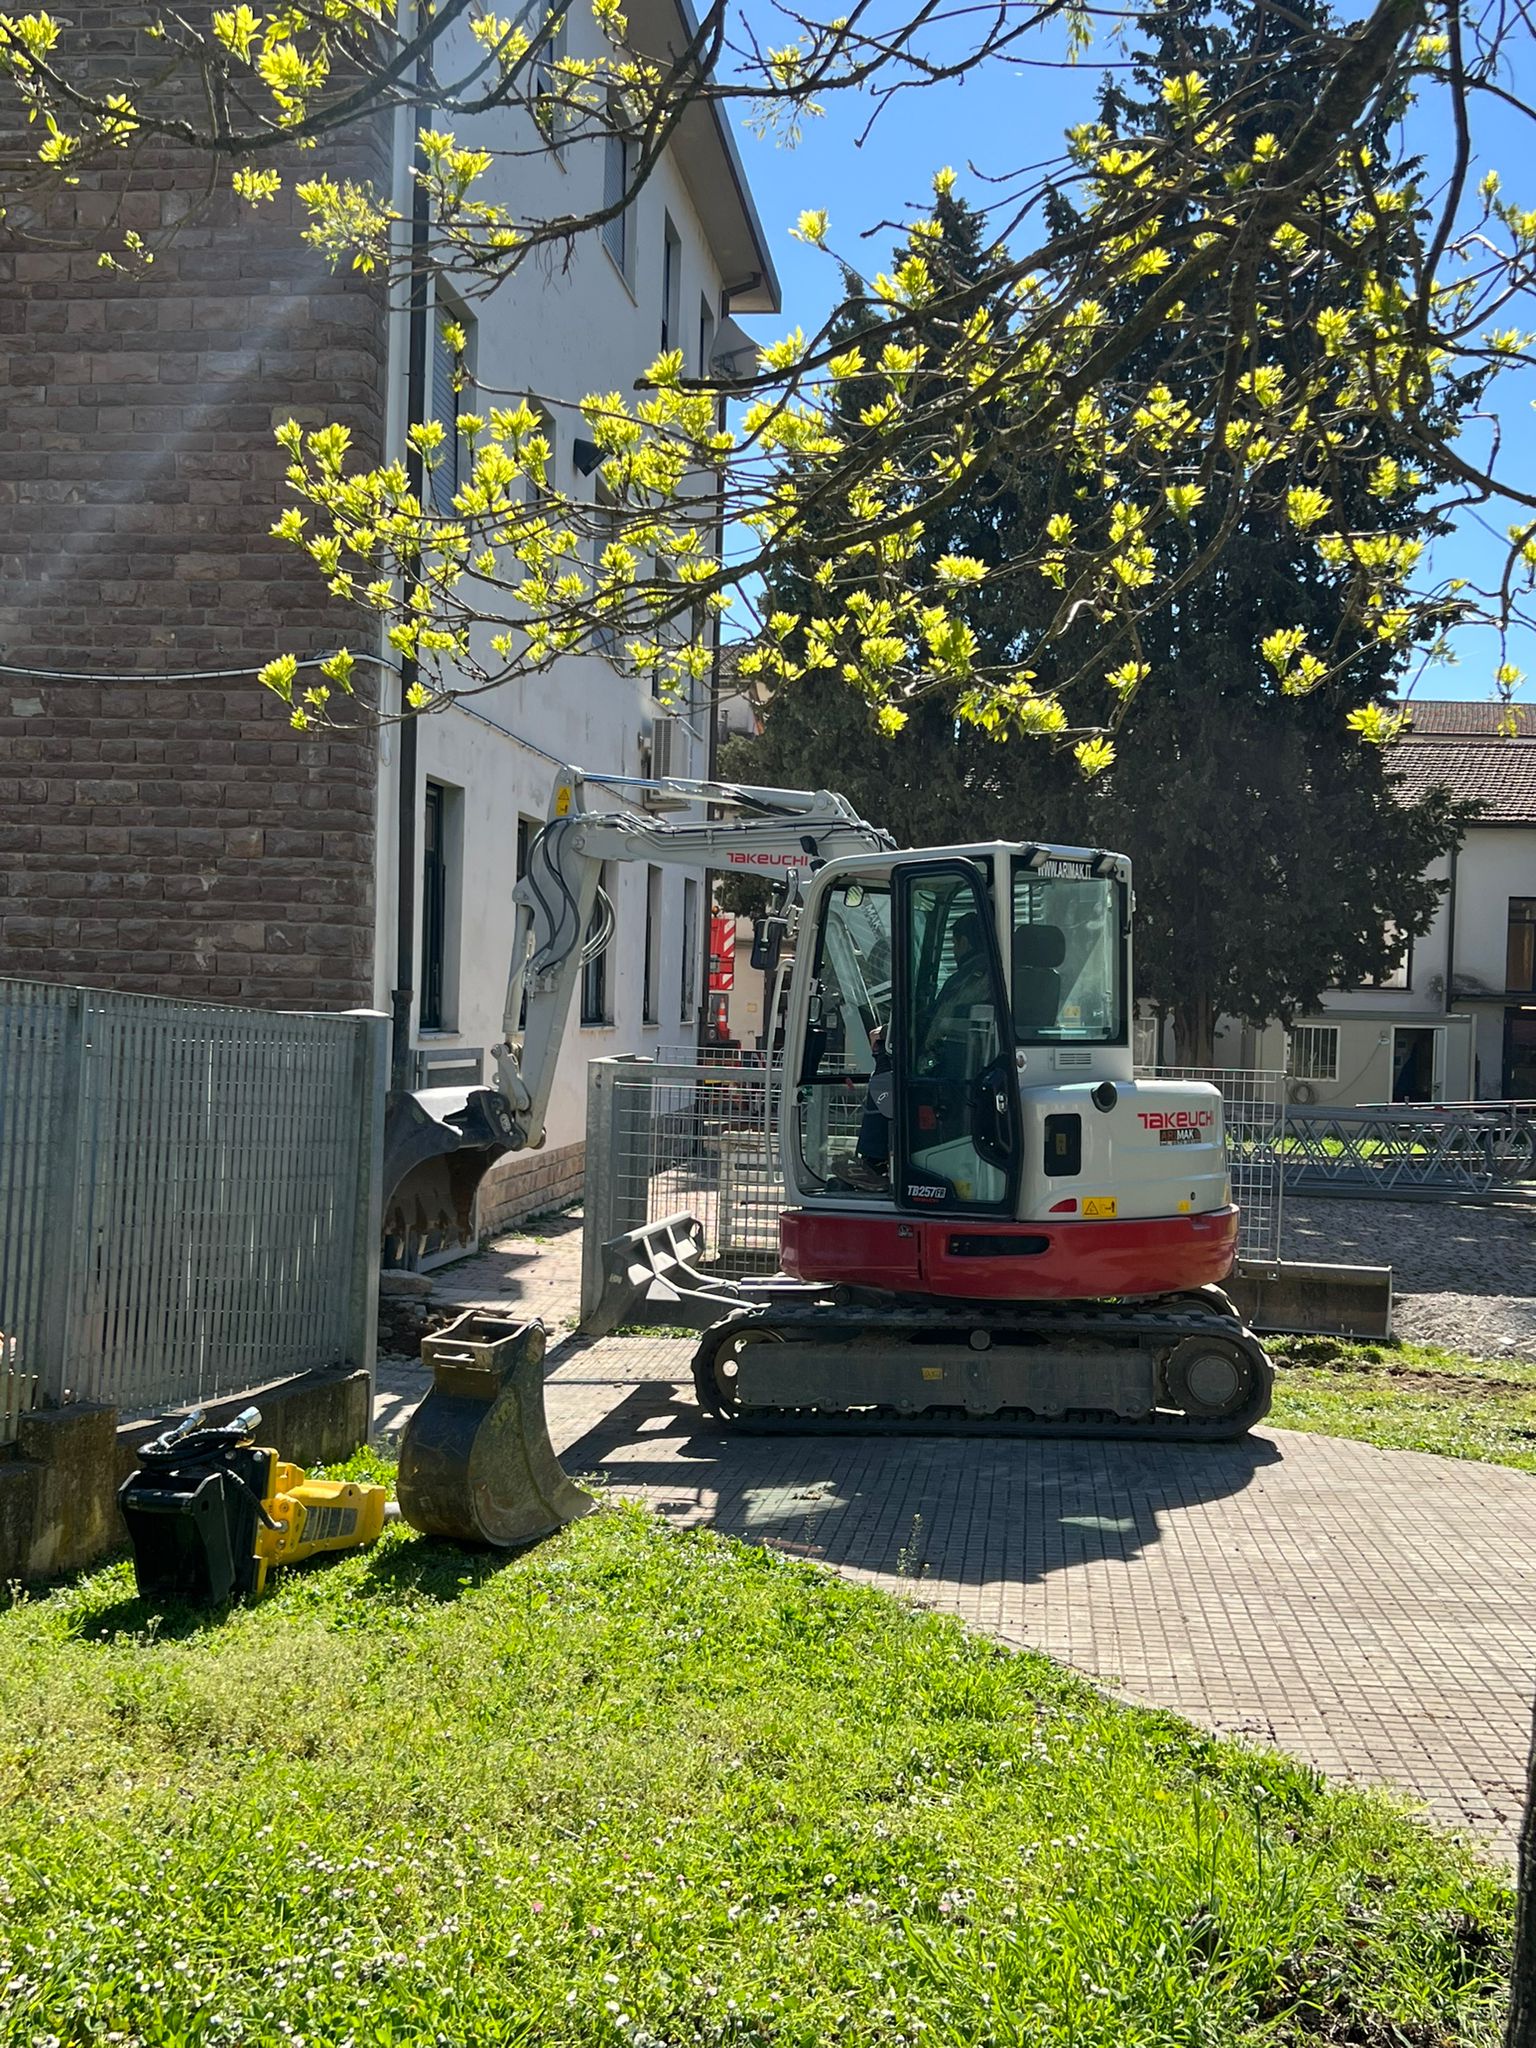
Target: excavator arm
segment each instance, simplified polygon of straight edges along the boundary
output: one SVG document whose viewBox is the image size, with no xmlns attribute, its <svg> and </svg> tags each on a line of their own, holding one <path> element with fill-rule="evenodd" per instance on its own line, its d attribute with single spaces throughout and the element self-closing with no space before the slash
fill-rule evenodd
<svg viewBox="0 0 1536 2048">
<path fill-rule="evenodd" d="M 431 1234 L 470 1235 L 475 1194 L 487 1169 L 508 1152 L 542 1146 L 551 1092 L 583 962 L 612 939 L 612 906 L 606 906 L 592 931 L 604 863 L 632 860 L 650 865 L 776 872 L 893 846 L 890 836 L 860 819 L 845 799 L 831 792 L 786 790 L 690 779 L 653 780 L 588 775 L 572 767 L 555 778 L 547 822 L 530 847 L 527 870 L 513 891 L 516 919 L 500 1042 L 495 1050 L 495 1086 L 422 1091 L 392 1098 L 385 1126 L 384 1230 L 391 1247 L 404 1254 Z M 706 804 L 718 815 L 674 820 L 626 808 L 593 811 L 585 803 L 589 787 L 618 798 L 658 791 L 682 804 Z"/>
</svg>

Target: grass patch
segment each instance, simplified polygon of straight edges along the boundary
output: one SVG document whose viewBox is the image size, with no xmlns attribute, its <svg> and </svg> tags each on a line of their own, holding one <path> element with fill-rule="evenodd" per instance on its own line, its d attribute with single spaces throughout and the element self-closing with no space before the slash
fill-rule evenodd
<svg viewBox="0 0 1536 2048">
<path fill-rule="evenodd" d="M 937 2043 L 1039 2048 L 1186 2048 L 1328 2041 L 1410 2048 L 1497 2042 L 1511 1903 L 1501 1878 L 1377 1798 L 1328 1788 L 1309 1768 L 1210 1739 L 1168 1715 L 1113 1705 L 1051 1663 L 969 1639 L 957 1625 L 785 1559 L 620 1509 L 595 1515 L 540 1549 L 512 1559 L 471 1557 L 392 1528 L 373 1551 L 282 1574 L 265 1602 L 224 1619 L 146 1612 L 123 1563 L 0 1614 L 0 2040 L 180 2048 L 520 2048 Z"/>
<path fill-rule="evenodd" d="M 1267 1339 L 1267 1347 L 1280 1367 L 1270 1421 L 1278 1426 L 1364 1440 L 1387 1448 L 1416 1450 L 1536 1471 L 1536 1364 L 1520 1360 L 1480 1360 L 1436 1346 L 1388 1343 L 1357 1343 L 1323 1336 Z"/>
</svg>

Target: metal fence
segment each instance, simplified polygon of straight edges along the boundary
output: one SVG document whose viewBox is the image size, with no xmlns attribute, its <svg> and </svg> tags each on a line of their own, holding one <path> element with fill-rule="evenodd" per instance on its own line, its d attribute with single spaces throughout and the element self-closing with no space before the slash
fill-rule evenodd
<svg viewBox="0 0 1536 2048">
<path fill-rule="evenodd" d="M 1298 1191 L 1391 1199 L 1447 1199 L 1517 1189 L 1536 1180 L 1536 1122 L 1525 1105 L 1498 1104 L 1433 1107 L 1315 1108 L 1292 1105 L 1286 1113 L 1284 1145 L 1285 1185 Z"/>
<path fill-rule="evenodd" d="M 290 1373 L 332 1364 L 372 1362 L 387 1021 L 374 1015 L 289 1015 L 0 980 L 0 1443 L 15 1432 L 16 1416 L 39 1401 L 104 1400 L 131 1414 L 238 1391 Z"/>
<path fill-rule="evenodd" d="M 1287 1182 L 1283 1162 L 1288 1113 L 1285 1092 L 1285 1076 L 1278 1071 L 1162 1066 L 1141 1078 L 1196 1081 L 1217 1086 L 1223 1098 L 1225 1139 L 1233 1199 L 1239 1207 L 1239 1257 L 1255 1261 L 1273 1261 L 1280 1257 L 1284 1193 Z"/>
<path fill-rule="evenodd" d="M 774 1272 L 778 1262 L 778 1217 L 787 1199 L 780 1161 L 781 1066 L 618 1057 L 590 1064 L 586 1158 L 583 1299 L 597 1298 L 602 1245 L 624 1233 L 684 1211 L 702 1225 L 704 1258 L 729 1277 Z M 1222 1089 L 1234 1199 L 1241 1205 L 1240 1254 L 1256 1260 L 1278 1259 L 1283 1205 L 1281 1137 L 1285 1113 L 1283 1075 L 1225 1070 L 1165 1069 L 1162 1077 L 1206 1081 Z M 865 1089 L 823 1090 L 821 1113 L 831 1117 L 852 1151 L 862 1113 Z"/>
</svg>

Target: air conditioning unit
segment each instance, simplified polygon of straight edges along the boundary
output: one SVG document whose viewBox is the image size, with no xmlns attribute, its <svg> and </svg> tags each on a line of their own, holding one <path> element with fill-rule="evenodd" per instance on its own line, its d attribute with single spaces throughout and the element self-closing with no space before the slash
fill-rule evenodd
<svg viewBox="0 0 1536 2048">
<path fill-rule="evenodd" d="M 686 735 L 680 719 L 676 715 L 660 714 L 655 717 L 642 741 L 643 772 L 647 779 L 660 780 L 684 776 L 687 772 Z M 660 790 L 646 790 L 641 797 L 645 807 L 654 810 L 670 810 L 685 806 L 688 798 Z"/>
</svg>

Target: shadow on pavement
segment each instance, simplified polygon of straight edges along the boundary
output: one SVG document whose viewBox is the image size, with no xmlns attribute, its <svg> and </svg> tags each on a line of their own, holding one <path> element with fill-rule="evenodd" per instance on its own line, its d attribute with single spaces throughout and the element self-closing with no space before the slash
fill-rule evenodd
<svg viewBox="0 0 1536 2048">
<path fill-rule="evenodd" d="M 889 1436 L 751 1436 L 707 1424 L 688 1394 L 664 1381 L 636 1384 L 599 1423 L 560 1451 L 566 1471 L 622 1490 L 643 1488 L 662 1513 L 833 1566 L 975 1587 L 1037 1582 L 1054 1572 L 1098 1561 L 1128 1564 L 1160 1540 L 1161 1516 L 1243 1491 L 1260 1469 L 1281 1459 L 1280 1446 L 1262 1435 L 1227 1444 L 1126 1443 L 1112 1440 Z"/>
</svg>

